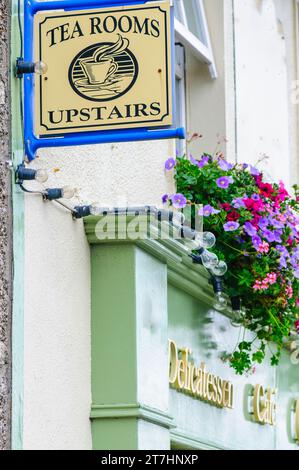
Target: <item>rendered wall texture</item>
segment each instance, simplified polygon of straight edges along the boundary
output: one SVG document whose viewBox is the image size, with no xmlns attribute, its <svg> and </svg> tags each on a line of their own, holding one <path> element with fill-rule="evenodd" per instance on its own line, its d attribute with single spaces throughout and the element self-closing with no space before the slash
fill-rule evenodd
<svg viewBox="0 0 299 470">
<path fill-rule="evenodd" d="M 11 332 L 11 248 L 12 239 L 11 218 L 11 190 L 10 171 L 8 170 L 6 161 L 10 159 L 10 131 L 9 118 L 10 112 L 9 89 L 9 53 L 10 3 L 6 0 L 1 0 L 0 3 L 0 118 L 0 450 L 8 449 L 10 446 L 10 414 L 11 402 L 10 398 L 11 392 L 11 344 L 10 340 Z"/>
</svg>

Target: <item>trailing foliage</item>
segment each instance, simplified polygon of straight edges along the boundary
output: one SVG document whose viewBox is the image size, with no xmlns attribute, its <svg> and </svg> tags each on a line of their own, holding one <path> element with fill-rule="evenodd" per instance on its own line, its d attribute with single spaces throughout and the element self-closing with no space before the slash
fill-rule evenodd
<svg viewBox="0 0 299 470">
<path fill-rule="evenodd" d="M 284 342 L 294 330 L 299 332 L 299 220 L 298 216 L 299 202 L 299 189 L 295 186 L 295 199 L 289 195 L 282 182 L 274 184 L 265 181 L 263 174 L 258 169 L 246 164 L 232 165 L 219 156 L 215 158 L 205 153 L 200 160 L 184 158 L 168 159 L 165 165 L 166 170 L 174 170 L 178 194 L 163 197 L 163 202 L 180 209 L 187 205 L 202 206 L 198 213 L 204 217 L 204 229 L 215 234 L 217 242 L 213 251 L 228 264 L 228 271 L 224 278 L 226 292 L 230 298 L 238 296 L 242 299 L 242 313 L 238 320 L 239 324 L 255 333 L 254 341 L 242 341 L 233 353 L 227 355 L 231 365 L 239 375 L 250 371 L 256 363 L 263 363 L 267 346 L 271 349 L 271 365 L 278 364 Z"/>
</svg>

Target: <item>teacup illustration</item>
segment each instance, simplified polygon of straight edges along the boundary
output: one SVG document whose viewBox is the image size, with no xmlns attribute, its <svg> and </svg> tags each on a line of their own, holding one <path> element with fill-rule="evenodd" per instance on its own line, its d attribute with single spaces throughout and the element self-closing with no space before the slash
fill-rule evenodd
<svg viewBox="0 0 299 470">
<path fill-rule="evenodd" d="M 138 73 L 138 64 L 136 58 L 128 48 L 130 43 L 128 39 L 122 37 L 119 33 L 117 42 L 107 42 L 95 44 L 84 50 L 76 56 L 70 67 L 70 82 L 75 92 L 82 97 L 96 101 L 108 101 L 114 99 L 118 96 L 123 94 L 132 87 L 136 80 Z"/>
<path fill-rule="evenodd" d="M 106 58 L 98 62 L 94 62 L 81 60 L 81 64 L 87 76 L 88 80 L 91 85 L 102 84 L 112 75 L 117 71 L 118 67 L 113 58 Z"/>
</svg>

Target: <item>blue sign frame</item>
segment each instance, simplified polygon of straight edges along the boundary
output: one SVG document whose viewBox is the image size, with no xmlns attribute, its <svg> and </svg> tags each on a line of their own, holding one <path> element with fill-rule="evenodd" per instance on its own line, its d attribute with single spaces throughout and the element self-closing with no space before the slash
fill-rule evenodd
<svg viewBox="0 0 299 470">
<path fill-rule="evenodd" d="M 185 139 L 185 129 L 169 127 L 151 129 L 145 128 L 111 131 L 104 130 L 89 132 L 72 133 L 55 137 L 50 137 L 37 138 L 34 133 L 34 74 L 24 74 L 24 125 L 25 153 L 29 161 L 35 160 L 36 152 L 39 148 L 47 148 L 121 142 L 168 139 Z M 122 6 L 143 4 L 153 0 L 66 0 L 48 1 L 42 2 L 34 0 L 25 0 L 24 9 L 24 60 L 28 62 L 34 62 L 34 16 L 37 12 L 61 9 L 68 11 L 79 9 L 83 10 L 89 8 Z M 172 48 L 173 100 L 173 113 L 175 116 L 175 93 L 174 48 Z M 173 10 L 172 12 L 172 26 L 171 30 L 172 38 L 172 44 L 174 44 L 174 27 Z"/>
</svg>

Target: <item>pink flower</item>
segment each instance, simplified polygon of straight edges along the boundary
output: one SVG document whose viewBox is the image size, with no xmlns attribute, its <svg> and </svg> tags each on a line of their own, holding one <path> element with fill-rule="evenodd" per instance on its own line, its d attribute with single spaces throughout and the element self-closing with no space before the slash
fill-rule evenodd
<svg viewBox="0 0 299 470">
<path fill-rule="evenodd" d="M 264 211 L 264 205 L 262 201 L 260 200 L 258 201 L 256 201 L 253 205 L 253 211 L 255 212 Z"/>
<path fill-rule="evenodd" d="M 261 281 L 257 280 L 254 285 L 253 288 L 255 290 L 261 290 L 262 286 L 262 285 Z"/>
<path fill-rule="evenodd" d="M 284 201 L 288 196 L 289 198 L 289 194 L 285 188 L 284 184 L 281 180 L 279 183 L 279 192 L 277 198 L 280 201 Z"/>
<path fill-rule="evenodd" d="M 258 290 L 258 291 L 262 290 L 266 290 L 270 287 L 269 286 L 274 284 L 277 280 L 277 274 L 273 272 L 268 274 L 267 275 L 263 280 L 256 280 L 254 285 L 253 288 L 254 290 Z"/>
<path fill-rule="evenodd" d="M 287 217 L 283 214 L 278 214 L 277 216 L 278 220 L 284 223 L 287 221 Z"/>
<path fill-rule="evenodd" d="M 296 306 L 299 307 L 299 299 L 296 299 Z"/>
<path fill-rule="evenodd" d="M 299 333 L 299 321 L 298 319 L 295 323 L 295 327 L 297 332 Z"/>
<path fill-rule="evenodd" d="M 291 286 L 290 286 L 286 288 L 286 294 L 289 300 L 290 299 L 293 297 L 293 290 Z"/>
<path fill-rule="evenodd" d="M 269 247 L 270 247 L 268 243 L 264 241 L 265 242 L 263 242 L 258 246 L 258 250 L 257 251 L 261 253 L 268 253 L 269 251 Z"/>
<path fill-rule="evenodd" d="M 275 283 L 277 280 L 277 274 L 273 272 L 269 274 L 268 274 L 266 278 L 270 285 L 276 284 Z"/>
</svg>

